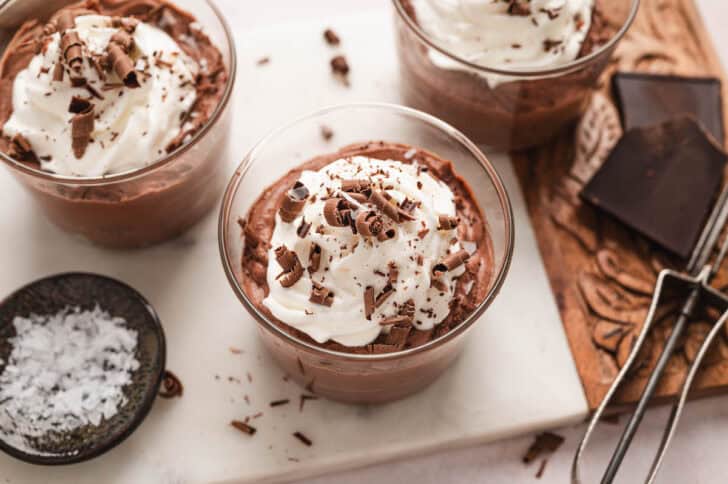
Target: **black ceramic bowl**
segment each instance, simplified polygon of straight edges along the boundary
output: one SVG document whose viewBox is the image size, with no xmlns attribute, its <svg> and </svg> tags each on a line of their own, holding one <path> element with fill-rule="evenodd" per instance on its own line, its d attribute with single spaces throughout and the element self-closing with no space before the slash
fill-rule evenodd
<svg viewBox="0 0 728 484">
<path fill-rule="evenodd" d="M 165 369 L 166 349 L 165 338 L 159 318 L 153 308 L 141 294 L 122 282 L 103 276 L 85 273 L 63 273 L 38 280 L 20 288 L 0 303 L 0 375 L 13 348 L 8 340 L 16 335 L 13 319 L 17 316 L 27 317 L 32 313 L 43 315 L 56 313 L 67 307 L 79 307 L 83 310 L 93 310 L 96 304 L 112 316 L 125 318 L 126 327 L 137 331 L 138 339 L 135 356 L 140 365 L 132 375 L 132 382 L 123 389 L 128 402 L 112 417 L 96 426 L 89 425 L 56 435 L 51 439 L 34 439 L 33 446 L 40 453 L 36 454 L 13 447 L 0 436 L 0 449 L 10 455 L 27 462 L 40 465 L 61 465 L 82 462 L 101 455 L 124 441 L 142 422 L 148 414 L 159 391 Z"/>
</svg>

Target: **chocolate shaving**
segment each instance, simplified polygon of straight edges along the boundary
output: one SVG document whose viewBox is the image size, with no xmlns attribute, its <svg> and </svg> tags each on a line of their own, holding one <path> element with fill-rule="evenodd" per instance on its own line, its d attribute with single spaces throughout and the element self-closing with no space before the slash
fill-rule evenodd
<svg viewBox="0 0 728 484">
<path fill-rule="evenodd" d="M 297 229 L 297 233 L 298 237 L 303 238 L 305 238 L 308 234 L 312 225 L 311 223 L 306 222 L 305 217 L 304 217 L 301 222 L 301 223 Z"/>
<path fill-rule="evenodd" d="M 246 423 L 242 421 L 236 420 L 231 421 L 231 426 L 242 432 L 251 436 L 255 434 L 257 430 L 253 427 Z"/>
<path fill-rule="evenodd" d="M 364 310 L 366 319 L 370 320 L 375 308 L 375 300 L 374 289 L 372 286 L 368 286 L 365 290 L 364 295 Z"/>
<path fill-rule="evenodd" d="M 292 223 L 302 210 L 310 194 L 308 188 L 299 181 L 296 181 L 293 187 L 287 191 L 283 198 L 279 212 L 282 220 L 287 223 Z"/>
<path fill-rule="evenodd" d="M 310 439 L 300 432 L 295 432 L 294 431 L 293 436 L 303 443 L 303 444 L 307 446 L 311 446 L 314 444 L 313 443 Z"/>
<path fill-rule="evenodd" d="M 348 202 L 344 199 L 340 198 L 330 198 L 325 202 L 323 210 L 324 218 L 329 225 L 336 227 L 344 227 L 350 225 L 350 211 Z"/>
<path fill-rule="evenodd" d="M 75 28 L 75 17 L 72 11 L 67 9 L 62 9 L 59 13 L 55 21 L 58 31 L 62 33 L 69 29 Z"/>
<path fill-rule="evenodd" d="M 57 61 L 54 66 L 52 77 L 53 81 L 60 82 L 64 81 L 63 80 L 65 71 L 63 65 L 60 61 Z"/>
<path fill-rule="evenodd" d="M 21 134 L 15 134 L 12 139 L 11 156 L 15 158 L 21 159 L 25 159 L 33 154 L 32 146 L 28 140 Z"/>
<path fill-rule="evenodd" d="M 395 291 L 391 284 L 388 283 L 383 289 L 377 296 L 375 300 L 375 308 L 379 308 Z"/>
<path fill-rule="evenodd" d="M 134 33 L 135 30 L 139 23 L 138 19 L 130 17 L 114 17 L 112 20 L 112 26 L 116 28 L 121 28 L 130 34 Z"/>
<path fill-rule="evenodd" d="M 458 225 L 460 220 L 456 217 L 445 215 L 438 215 L 438 230 L 442 230 L 446 231 L 455 229 Z"/>
<path fill-rule="evenodd" d="M 356 218 L 356 228 L 359 233 L 364 236 L 376 236 L 381 233 L 384 227 L 382 218 L 375 211 L 361 211 Z"/>
<path fill-rule="evenodd" d="M 363 193 L 369 191 L 371 187 L 371 183 L 366 180 L 352 179 L 354 180 L 343 180 L 341 183 L 341 188 L 344 192 L 348 192 Z"/>
<path fill-rule="evenodd" d="M 313 273 L 319 270 L 322 253 L 321 247 L 317 243 L 312 243 L 311 246 L 309 256 L 309 268 L 308 266 L 309 273 Z"/>
<path fill-rule="evenodd" d="M 433 267 L 432 273 L 435 278 L 439 278 L 447 272 L 451 271 L 464 264 L 469 259 L 469 254 L 466 249 L 462 249 L 455 253 L 447 255 L 442 261 Z"/>
<path fill-rule="evenodd" d="M 75 114 L 79 114 L 92 108 L 92 105 L 88 99 L 82 98 L 78 96 L 73 96 L 69 105 L 68 111 Z"/>
<path fill-rule="evenodd" d="M 412 322 L 412 318 L 404 315 L 396 315 L 394 316 L 388 317 L 380 321 L 379 324 L 383 326 L 394 325 L 405 324 L 409 324 Z"/>
<path fill-rule="evenodd" d="M 530 6 L 527 1 L 523 0 L 510 0 L 510 4 L 508 10 L 508 14 L 516 16 L 530 16 L 531 12 Z"/>
<path fill-rule="evenodd" d="M 160 390 L 158 394 L 160 398 L 168 399 L 182 397 L 184 392 L 184 388 L 179 378 L 175 374 L 168 370 L 165 370 Z"/>
<path fill-rule="evenodd" d="M 324 125 L 321 125 L 320 130 L 322 138 L 326 141 L 330 141 L 333 138 L 334 134 L 333 130 L 328 126 Z"/>
<path fill-rule="evenodd" d="M 75 156 L 78 160 L 83 156 L 90 141 L 94 126 L 94 108 L 93 104 L 89 103 L 86 109 L 74 115 L 71 121 L 72 147 Z"/>
<path fill-rule="evenodd" d="M 397 223 L 401 223 L 405 221 L 410 221 L 414 220 L 414 217 L 389 201 L 381 191 L 372 191 L 369 200 L 390 219 Z"/>
<path fill-rule="evenodd" d="M 140 87 L 136 72 L 134 68 L 134 63 L 132 60 L 120 45 L 114 42 L 110 42 L 107 47 L 107 53 L 109 60 L 111 66 L 126 87 L 131 88 L 136 88 Z"/>
<path fill-rule="evenodd" d="M 389 240 L 390 240 L 396 237 L 397 233 L 395 228 L 390 228 L 379 233 L 377 237 L 378 240 L 383 242 Z"/>
<path fill-rule="evenodd" d="M 87 84 L 87 80 L 85 78 L 81 77 L 71 77 L 70 80 L 72 87 L 83 87 Z"/>
<path fill-rule="evenodd" d="M 280 246 L 275 251 L 276 260 L 283 269 L 283 271 L 277 278 L 282 286 L 286 288 L 293 286 L 302 276 L 304 271 L 299 259 L 295 252 L 291 251 L 286 246 Z"/>
<path fill-rule="evenodd" d="M 119 30 L 112 35 L 109 42 L 114 42 L 120 46 L 127 55 L 133 48 L 134 46 L 134 39 L 129 33 L 124 30 Z"/>
<path fill-rule="evenodd" d="M 328 44 L 332 46 L 338 46 L 340 43 L 340 39 L 338 35 L 331 29 L 330 28 L 325 30 L 323 34 L 324 38 L 327 43 Z"/>
<path fill-rule="evenodd" d="M 532 462 L 544 453 L 554 453 L 562 445 L 565 439 L 561 436 L 550 432 L 544 432 L 546 433 L 539 434 L 531 445 L 522 459 L 525 464 Z"/>
<path fill-rule="evenodd" d="M 389 284 L 392 285 L 396 283 L 399 274 L 398 269 L 396 263 L 392 262 L 389 262 L 388 265 L 388 276 L 387 274 Z"/>
<path fill-rule="evenodd" d="M 432 287 L 443 293 L 448 291 L 448 287 L 446 283 L 440 279 L 432 278 L 430 283 Z"/>
<path fill-rule="evenodd" d="M 82 66 L 83 58 L 83 44 L 77 32 L 66 32 L 61 39 L 61 47 L 65 61 L 72 69 L 78 72 Z"/>
<path fill-rule="evenodd" d="M 312 282 L 312 289 L 309 301 L 315 304 L 323 305 L 328 307 L 332 306 L 334 298 L 334 293 L 327 288 L 320 284 L 316 282 Z"/>
</svg>

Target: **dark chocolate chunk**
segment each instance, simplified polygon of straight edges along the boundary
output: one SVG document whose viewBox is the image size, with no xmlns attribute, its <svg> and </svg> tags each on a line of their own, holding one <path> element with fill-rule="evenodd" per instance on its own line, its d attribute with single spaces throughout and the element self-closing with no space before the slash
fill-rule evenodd
<svg viewBox="0 0 728 484">
<path fill-rule="evenodd" d="M 581 192 L 581 197 L 668 250 L 684 258 L 689 256 L 697 240 L 712 204 L 721 185 L 726 155 L 699 126 L 695 120 L 689 117 L 682 117 L 651 127 L 635 128 L 627 132 L 617 144 L 607 160 Z"/>
<path fill-rule="evenodd" d="M 689 114 L 695 117 L 707 132 L 717 140 L 720 146 L 724 146 L 724 128 L 721 95 L 721 83 L 719 79 L 711 78 L 696 78 L 640 73 L 616 73 L 613 77 L 613 87 L 625 131 L 638 127 L 643 127 L 661 123 L 684 114 Z"/>
</svg>

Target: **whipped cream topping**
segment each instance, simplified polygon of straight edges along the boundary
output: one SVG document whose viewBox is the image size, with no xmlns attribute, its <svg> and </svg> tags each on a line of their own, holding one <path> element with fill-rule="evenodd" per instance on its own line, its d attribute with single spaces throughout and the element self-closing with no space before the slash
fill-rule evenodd
<svg viewBox="0 0 728 484">
<path fill-rule="evenodd" d="M 54 33 L 44 51 L 34 57 L 26 68 L 16 76 L 13 86 L 13 113 L 2 129 L 5 136 L 11 137 L 20 133 L 29 143 L 40 161 L 42 169 L 66 176 L 96 177 L 143 168 L 166 154 L 166 146 L 180 133 L 181 121 L 197 99 L 195 80 L 199 67 L 165 31 L 140 21 L 132 35 L 135 47 L 130 55 L 138 71 L 145 70 L 149 75 L 138 75 L 140 87 L 132 89 L 123 86 L 115 72 L 107 72 L 104 81 L 94 67 L 84 60 L 81 71 L 73 76 L 86 78 L 87 82 L 103 99 L 91 95 L 86 87 L 72 87 L 68 69 L 62 81 L 53 81 L 54 66 L 61 56 L 61 34 Z M 95 121 L 90 143 L 81 157 L 76 159 L 72 148 L 71 120 L 75 114 L 69 112 L 69 102 L 73 96 L 88 98 L 94 105 Z M 113 34 L 120 29 L 112 27 L 112 18 L 98 15 L 77 16 L 75 28 L 88 53 L 99 55 L 104 53 Z"/>
<path fill-rule="evenodd" d="M 417 330 L 431 329 L 447 317 L 458 277 L 466 271 L 462 265 L 446 273 L 438 279 L 445 284 L 438 288 L 431 287 L 432 268 L 448 255 L 474 244 L 457 242 L 457 230 L 438 230 L 440 216 L 456 217 L 455 197 L 450 188 L 416 163 L 408 163 L 357 156 L 338 160 L 317 171 L 303 171 L 299 180 L 311 193 L 302 210 L 291 223 L 284 222 L 278 213 L 271 243 L 267 273 L 269 292 L 263 303 L 276 318 L 305 333 L 320 344 L 332 340 L 349 347 L 363 346 L 372 342 L 390 327 L 379 323 L 385 319 L 396 315 L 409 300 L 414 303 L 413 327 Z M 411 213 L 415 220 L 396 224 L 383 216 L 386 223 L 396 229 L 396 237 L 382 242 L 376 237 L 354 234 L 350 227 L 336 227 L 328 224 L 324 212 L 325 199 L 341 195 L 342 180 L 362 180 L 371 180 L 374 187 L 400 203 L 406 199 L 418 203 Z M 276 260 L 275 249 L 284 246 L 295 252 L 304 267 L 308 267 L 312 242 L 321 247 L 321 263 L 317 271 L 307 271 L 290 287 L 283 287 L 278 278 L 282 271 Z M 366 319 L 364 293 L 369 286 L 378 294 L 387 286 L 390 263 L 395 263 L 398 274 L 393 286 L 394 292 Z M 330 307 L 309 301 L 315 282 L 335 293 Z M 311 224 L 310 229 L 302 239 L 299 229 L 304 221 Z M 366 202 L 355 211 L 375 209 Z"/>
<path fill-rule="evenodd" d="M 590 28 L 595 0 L 412 0 L 418 24 L 434 41 L 447 50 L 472 63 L 486 67 L 510 70 L 535 70 L 555 67 L 576 60 Z M 431 51 L 431 57 L 440 67 L 452 69 L 460 68 L 456 62 L 438 52 Z"/>
</svg>

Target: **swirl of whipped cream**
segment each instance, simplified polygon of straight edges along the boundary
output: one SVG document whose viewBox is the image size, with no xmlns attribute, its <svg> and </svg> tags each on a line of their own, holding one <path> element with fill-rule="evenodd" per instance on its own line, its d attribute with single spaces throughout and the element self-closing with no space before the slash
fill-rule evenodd
<svg viewBox="0 0 728 484">
<path fill-rule="evenodd" d="M 62 81 L 53 81 L 53 69 L 60 56 L 60 34 L 55 33 L 43 51 L 35 56 L 27 67 L 16 76 L 13 85 L 13 113 L 2 129 L 9 138 L 19 133 L 28 140 L 40 160 L 42 169 L 65 176 L 96 177 L 143 168 L 163 156 L 167 146 L 179 133 L 184 113 L 190 110 L 196 99 L 195 79 L 199 68 L 196 62 L 186 55 L 169 35 L 159 28 L 140 22 L 132 35 L 135 46 L 132 56 L 138 70 L 145 69 L 148 75 L 138 75 L 140 87 L 132 89 L 121 86 L 116 73 L 108 72 L 105 82 L 101 80 L 98 72 L 85 60 L 78 77 L 82 77 L 104 98 L 92 97 L 86 88 L 71 86 L 68 71 Z M 75 158 L 72 147 L 70 101 L 73 96 L 89 98 L 94 105 L 95 120 L 92 141 L 81 158 Z M 75 18 L 75 29 L 89 54 L 104 54 L 111 37 L 119 29 L 112 26 L 111 16 L 86 15 Z"/>
<path fill-rule="evenodd" d="M 432 268 L 447 255 L 462 249 L 461 243 L 453 240 L 456 232 L 438 229 L 439 215 L 456 216 L 454 194 L 448 186 L 417 166 L 396 161 L 357 156 L 338 160 L 317 171 L 303 171 L 299 179 L 312 193 L 298 217 L 290 223 L 283 222 L 278 214 L 272 240 L 267 273 L 269 292 L 263 303 L 276 318 L 305 333 L 319 343 L 332 340 L 349 347 L 363 346 L 374 341 L 387 327 L 380 324 L 383 319 L 393 316 L 410 299 L 415 305 L 414 329 L 419 330 L 431 329 L 447 317 L 458 277 L 466 271 L 462 265 L 439 278 L 447 286 L 437 289 L 430 286 Z M 420 204 L 412 213 L 416 220 L 396 225 L 397 237 L 386 241 L 354 234 L 350 227 L 335 227 L 327 224 L 324 214 L 325 199 L 340 191 L 342 180 L 371 179 L 374 187 L 381 187 L 398 203 L 407 198 Z M 284 288 L 277 279 L 282 268 L 276 263 L 275 248 L 285 245 L 290 251 L 295 251 L 303 266 L 307 268 L 312 242 L 322 248 L 321 267 L 311 274 L 308 270 L 292 287 Z M 393 286 L 395 291 L 367 320 L 364 308 L 364 290 L 370 286 L 378 293 L 386 286 L 389 265 L 395 263 L 399 274 Z M 329 307 L 308 301 L 315 281 L 334 292 L 333 304 Z M 304 239 L 297 232 L 304 220 L 312 225 Z M 372 208 L 366 205 L 360 209 Z"/>
<path fill-rule="evenodd" d="M 509 11 L 512 2 L 505 0 L 411 0 L 415 10 L 418 24 L 437 43 L 459 57 L 485 67 L 513 70 L 531 70 L 555 67 L 575 60 L 589 31 L 595 0 L 518 0 L 526 8 L 520 15 Z M 442 68 L 456 68 L 455 62 L 438 53 L 432 56 Z"/>
</svg>

